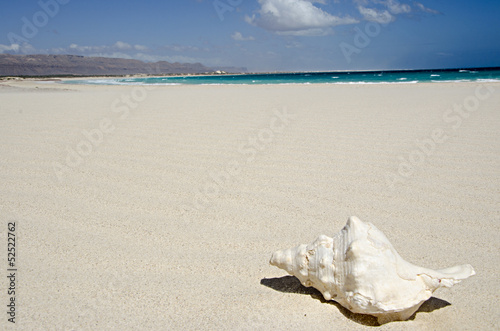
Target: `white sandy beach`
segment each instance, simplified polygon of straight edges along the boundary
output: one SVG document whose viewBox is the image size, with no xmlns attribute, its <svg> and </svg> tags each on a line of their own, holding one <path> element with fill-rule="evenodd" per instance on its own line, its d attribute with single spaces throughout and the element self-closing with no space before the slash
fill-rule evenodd
<svg viewBox="0 0 500 331">
<path fill-rule="evenodd" d="M 167 86 L 151 88 L 124 86 L 81 86 L 32 81 L 4 81 L 0 83 L 0 221 L 2 244 L 0 303 L 7 309 L 7 224 L 15 220 L 17 236 L 16 328 L 20 330 L 131 330 L 135 329 L 178 330 L 349 330 L 372 329 L 376 318 L 352 314 L 338 305 L 322 300 L 318 292 L 303 288 L 281 270 L 267 264 L 273 251 L 313 241 L 319 234 L 334 235 L 352 214 L 372 223 L 385 233 L 403 258 L 415 264 L 436 269 L 469 262 L 478 274 L 449 289 L 440 289 L 410 321 L 385 324 L 378 330 L 492 330 L 500 328 L 500 265 L 500 83 L 447 83 L 355 85 Z M 2 313 L 0 329 L 15 328 Z"/>
</svg>

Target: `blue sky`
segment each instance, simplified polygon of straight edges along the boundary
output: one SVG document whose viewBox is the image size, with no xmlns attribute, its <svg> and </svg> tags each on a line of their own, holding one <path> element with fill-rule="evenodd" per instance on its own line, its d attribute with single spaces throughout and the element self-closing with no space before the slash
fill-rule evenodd
<svg viewBox="0 0 500 331">
<path fill-rule="evenodd" d="M 416 1 L 394 0 L 167 0 L 36 0 L 3 1 L 0 8 L 0 53 L 21 54 L 64 54 L 132 58 L 146 61 L 199 62 L 209 66 L 243 66 L 252 71 L 294 71 L 437 68 L 500 66 L 500 0 L 422 0 Z"/>
</svg>

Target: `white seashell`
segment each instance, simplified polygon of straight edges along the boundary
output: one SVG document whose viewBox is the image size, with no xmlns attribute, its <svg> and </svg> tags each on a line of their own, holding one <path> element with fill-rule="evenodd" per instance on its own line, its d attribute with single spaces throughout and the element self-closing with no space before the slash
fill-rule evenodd
<svg viewBox="0 0 500 331">
<path fill-rule="evenodd" d="M 312 286 L 319 290 L 326 300 L 334 300 L 354 313 L 367 314 L 377 317 L 380 324 L 392 321 L 408 319 L 417 311 L 421 304 L 431 297 L 433 292 L 440 287 L 449 287 L 475 274 L 473 268 L 469 264 L 438 270 L 432 270 L 414 265 L 402 259 L 383 233 L 370 223 L 365 223 L 353 216 L 349 218 L 343 229 L 332 238 L 322 235 L 310 244 L 275 252 L 271 257 L 270 264 L 285 270 L 290 274 L 298 278 L 303 285 L 308 287 Z"/>
</svg>

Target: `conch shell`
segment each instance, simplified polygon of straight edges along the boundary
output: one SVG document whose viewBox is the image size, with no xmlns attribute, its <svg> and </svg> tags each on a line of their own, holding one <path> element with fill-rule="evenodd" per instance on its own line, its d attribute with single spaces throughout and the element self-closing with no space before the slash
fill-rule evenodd
<svg viewBox="0 0 500 331">
<path fill-rule="evenodd" d="M 325 300 L 334 300 L 353 313 L 368 314 L 377 317 L 380 324 L 400 320 L 406 320 L 414 314 L 423 302 L 430 298 L 435 290 L 441 287 L 449 287 L 475 274 L 472 266 L 467 264 L 439 270 L 432 270 L 414 265 L 402 259 L 383 233 L 370 223 L 365 223 L 353 216 L 349 218 L 343 229 L 332 238 L 322 235 L 309 245 L 304 244 L 290 249 L 275 251 L 270 260 L 270 264 L 278 267 L 297 277 L 304 286 L 312 286 L 321 292 Z"/>
</svg>

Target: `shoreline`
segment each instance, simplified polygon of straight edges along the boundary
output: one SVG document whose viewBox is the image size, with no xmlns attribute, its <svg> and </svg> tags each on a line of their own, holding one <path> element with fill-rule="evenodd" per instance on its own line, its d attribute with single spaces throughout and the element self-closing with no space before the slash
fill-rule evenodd
<svg viewBox="0 0 500 331">
<path fill-rule="evenodd" d="M 351 86 L 355 87 L 368 86 L 408 86 L 427 85 L 431 86 L 444 85 L 477 85 L 490 84 L 495 85 L 500 84 L 500 80 L 474 81 L 422 81 L 379 82 L 349 82 L 327 83 L 323 82 L 317 83 L 289 83 L 243 84 L 244 83 L 233 84 L 145 84 L 63 84 L 64 81 L 95 79 L 115 79 L 107 77 L 98 78 L 88 77 L 84 79 L 77 78 L 56 80 L 57 79 L 37 79 L 35 78 L 0 81 L 0 87 L 34 87 L 43 88 L 48 86 L 65 89 L 83 87 L 122 87 L 126 88 L 143 87 L 167 88 L 176 87 L 192 87 L 196 86 L 203 87 L 215 87 L 220 86 L 233 87 L 237 86 L 248 87 L 268 87 L 305 86 Z"/>
<path fill-rule="evenodd" d="M 88 76 L 82 75 L 65 74 L 51 75 L 26 75 L 18 76 L 0 75 L 0 80 L 8 78 L 14 78 L 27 79 L 40 77 L 49 79 L 56 78 L 66 78 L 70 79 L 75 78 L 99 78 L 104 77 L 108 78 L 151 77 L 201 76 L 248 75 L 288 74 L 329 73 L 327 74 L 342 73 L 347 73 L 351 72 L 356 73 L 374 73 L 385 72 L 389 73 L 408 72 L 441 72 L 463 70 L 461 71 L 470 70 L 478 71 L 495 70 L 500 70 L 500 67 L 455 67 L 451 68 L 431 68 L 409 69 L 369 69 L 347 70 L 329 70 L 297 71 L 282 71 L 260 72 L 235 72 L 233 73 L 221 71 L 220 70 L 216 71 L 200 73 L 171 73 L 155 74 L 143 73 L 119 75 L 92 75 Z"/>
<path fill-rule="evenodd" d="M 19 81 L 27 80 L 60 82 L 71 81 L 102 80 L 110 80 L 160 78 L 188 78 L 205 77 L 210 78 L 214 77 L 257 76 L 268 76 L 272 75 L 281 76 L 293 76 L 308 75 L 312 74 L 316 75 L 323 74 L 327 75 L 334 74 L 347 74 L 351 73 L 355 74 L 380 74 L 415 73 L 431 73 L 470 72 L 478 72 L 491 70 L 495 71 L 499 71 L 500 67 L 473 67 L 469 68 L 451 68 L 429 69 L 394 69 L 386 70 L 382 69 L 362 70 L 315 71 L 289 72 L 285 71 L 275 72 L 252 72 L 230 73 L 218 71 L 201 73 L 191 73 L 153 74 L 138 74 L 116 75 L 93 75 L 87 76 L 81 75 L 50 75 L 28 76 L 0 76 L 0 82 Z M 429 79 L 429 80 L 394 81 L 384 82 L 322 82 L 318 83 L 314 82 L 294 83 L 261 83 L 265 85 L 298 84 L 356 84 L 415 83 L 433 83 L 462 82 L 460 79 L 444 80 L 442 81 Z M 465 79 L 463 82 L 476 82 L 480 83 L 485 79 L 478 78 L 475 80 Z M 235 85 L 237 84 L 219 83 L 200 84 L 203 85 Z M 492 83 L 500 79 L 491 79 Z M 104 85 L 114 85 L 112 84 L 101 84 Z M 246 83 L 236 83 L 244 85 Z M 250 86 L 255 84 L 246 84 Z M 259 82 L 254 85 L 259 85 Z"/>
<path fill-rule="evenodd" d="M 499 265 L 490 262 L 499 259 L 500 143 L 499 128 L 500 83 L 469 83 L 326 85 L 204 85 L 150 86 L 68 85 L 26 80 L 0 83 L 1 170 L 0 213 L 5 223 L 15 221 L 19 237 L 19 283 L 16 307 L 21 314 L 16 324 L 23 329 L 96 329 L 228 329 L 318 329 L 330 324 L 342 329 L 373 329 L 374 319 L 344 310 L 332 301 L 319 300 L 318 293 L 295 283 L 285 272 L 267 264 L 273 251 L 309 242 L 321 234 L 331 236 L 340 230 L 352 214 L 382 230 L 405 260 L 434 270 L 470 262 L 478 274 L 449 289 L 438 290 L 412 320 L 381 325 L 379 330 L 494 329 L 499 328 L 497 298 Z"/>
</svg>

